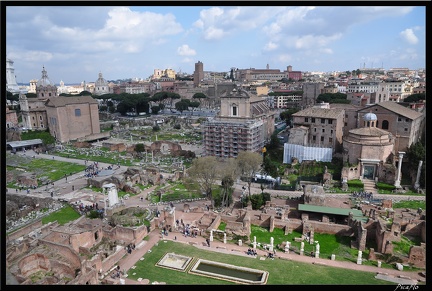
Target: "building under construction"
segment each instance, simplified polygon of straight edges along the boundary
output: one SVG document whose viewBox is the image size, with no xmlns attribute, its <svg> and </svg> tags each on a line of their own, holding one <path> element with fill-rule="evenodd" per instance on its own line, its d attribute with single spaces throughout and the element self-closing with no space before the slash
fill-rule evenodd
<svg viewBox="0 0 432 291">
<path fill-rule="evenodd" d="M 261 152 L 262 149 L 269 140 L 274 128 L 275 112 L 269 107 L 265 98 L 251 96 L 243 90 L 234 89 L 220 97 L 221 101 L 221 109 L 219 115 L 212 120 L 203 124 L 204 148 L 204 154 L 207 156 L 214 156 L 228 158 L 237 157 L 238 153 L 242 151 Z"/>
</svg>

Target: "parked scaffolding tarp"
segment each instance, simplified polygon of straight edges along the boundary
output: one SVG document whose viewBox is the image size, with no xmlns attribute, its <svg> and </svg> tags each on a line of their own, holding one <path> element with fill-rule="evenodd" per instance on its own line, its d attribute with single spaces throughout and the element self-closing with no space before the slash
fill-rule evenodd
<svg viewBox="0 0 432 291">
<path fill-rule="evenodd" d="M 300 145 L 284 143 L 284 150 L 283 163 L 288 164 L 292 164 L 292 158 L 296 158 L 300 164 L 304 160 L 314 160 L 324 162 L 331 162 L 332 158 L 332 154 L 333 152 L 332 148 L 314 147 L 308 147 Z"/>
</svg>

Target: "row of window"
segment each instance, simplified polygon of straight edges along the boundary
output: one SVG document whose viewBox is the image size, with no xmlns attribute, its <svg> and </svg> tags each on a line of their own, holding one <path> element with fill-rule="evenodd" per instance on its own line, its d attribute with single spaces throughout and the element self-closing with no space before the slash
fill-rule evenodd
<svg viewBox="0 0 432 291">
<path fill-rule="evenodd" d="M 333 124 L 333 119 L 327 119 L 327 124 Z M 320 118 L 320 122 L 323 124 L 325 124 L 325 122 L 326 118 Z M 315 123 L 316 122 L 316 118 L 312 117 L 311 119 L 311 123 Z M 309 117 L 305 117 L 305 122 L 309 122 Z"/>
<path fill-rule="evenodd" d="M 328 140 L 329 143 L 332 143 L 333 142 L 333 138 L 331 137 L 329 137 Z M 324 138 L 325 140 L 324 136 L 321 136 L 320 139 L 321 142 L 324 142 Z M 312 138 L 313 141 L 316 141 L 316 135 L 313 135 Z"/>
</svg>

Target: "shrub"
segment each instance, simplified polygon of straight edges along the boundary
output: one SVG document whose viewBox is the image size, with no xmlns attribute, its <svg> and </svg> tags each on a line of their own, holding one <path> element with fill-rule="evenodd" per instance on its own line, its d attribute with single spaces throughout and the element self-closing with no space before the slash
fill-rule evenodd
<svg viewBox="0 0 432 291">
<path fill-rule="evenodd" d="M 387 190 L 391 191 L 397 188 L 393 185 L 388 184 L 380 182 L 377 182 L 376 184 L 376 188 L 380 190 Z"/>
</svg>

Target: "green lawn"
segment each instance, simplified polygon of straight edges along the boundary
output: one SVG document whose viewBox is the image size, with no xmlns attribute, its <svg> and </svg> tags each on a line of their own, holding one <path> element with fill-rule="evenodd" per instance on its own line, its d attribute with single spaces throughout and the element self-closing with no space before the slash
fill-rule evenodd
<svg viewBox="0 0 432 291">
<path fill-rule="evenodd" d="M 38 186 L 42 186 L 44 181 L 48 180 L 51 181 L 56 181 L 60 179 L 64 178 L 65 174 L 68 175 L 83 171 L 87 168 L 83 165 L 55 160 L 43 159 L 19 156 L 20 155 L 6 154 L 6 162 L 7 166 L 6 171 L 14 173 L 16 176 L 25 172 L 34 174 L 38 180 Z M 15 180 L 7 184 L 7 188 L 19 188 L 19 185 L 16 184 L 16 180 Z"/>
<path fill-rule="evenodd" d="M 63 225 L 71 221 L 73 221 L 77 219 L 81 216 L 76 210 L 69 205 L 65 205 L 63 208 L 47 216 L 42 218 L 42 223 L 45 224 L 56 221 L 61 225 Z"/>
<path fill-rule="evenodd" d="M 257 258 L 225 254 L 204 250 L 186 244 L 169 241 L 162 241 L 153 247 L 150 252 L 146 253 L 143 260 L 136 261 L 136 268 L 128 270 L 128 278 L 135 280 L 139 278 L 148 279 L 152 282 L 156 281 L 161 282 L 165 282 L 169 285 L 200 285 L 235 284 L 232 282 L 187 273 L 192 266 L 192 264 L 188 266 L 186 272 L 174 270 L 156 266 L 157 262 L 168 252 L 191 257 L 195 259 L 203 259 L 256 269 L 267 271 L 269 272 L 268 285 L 394 285 L 395 283 L 374 279 L 375 273 L 350 270 L 326 266 L 322 266 L 280 259 L 270 260 L 261 260 Z"/>
</svg>

